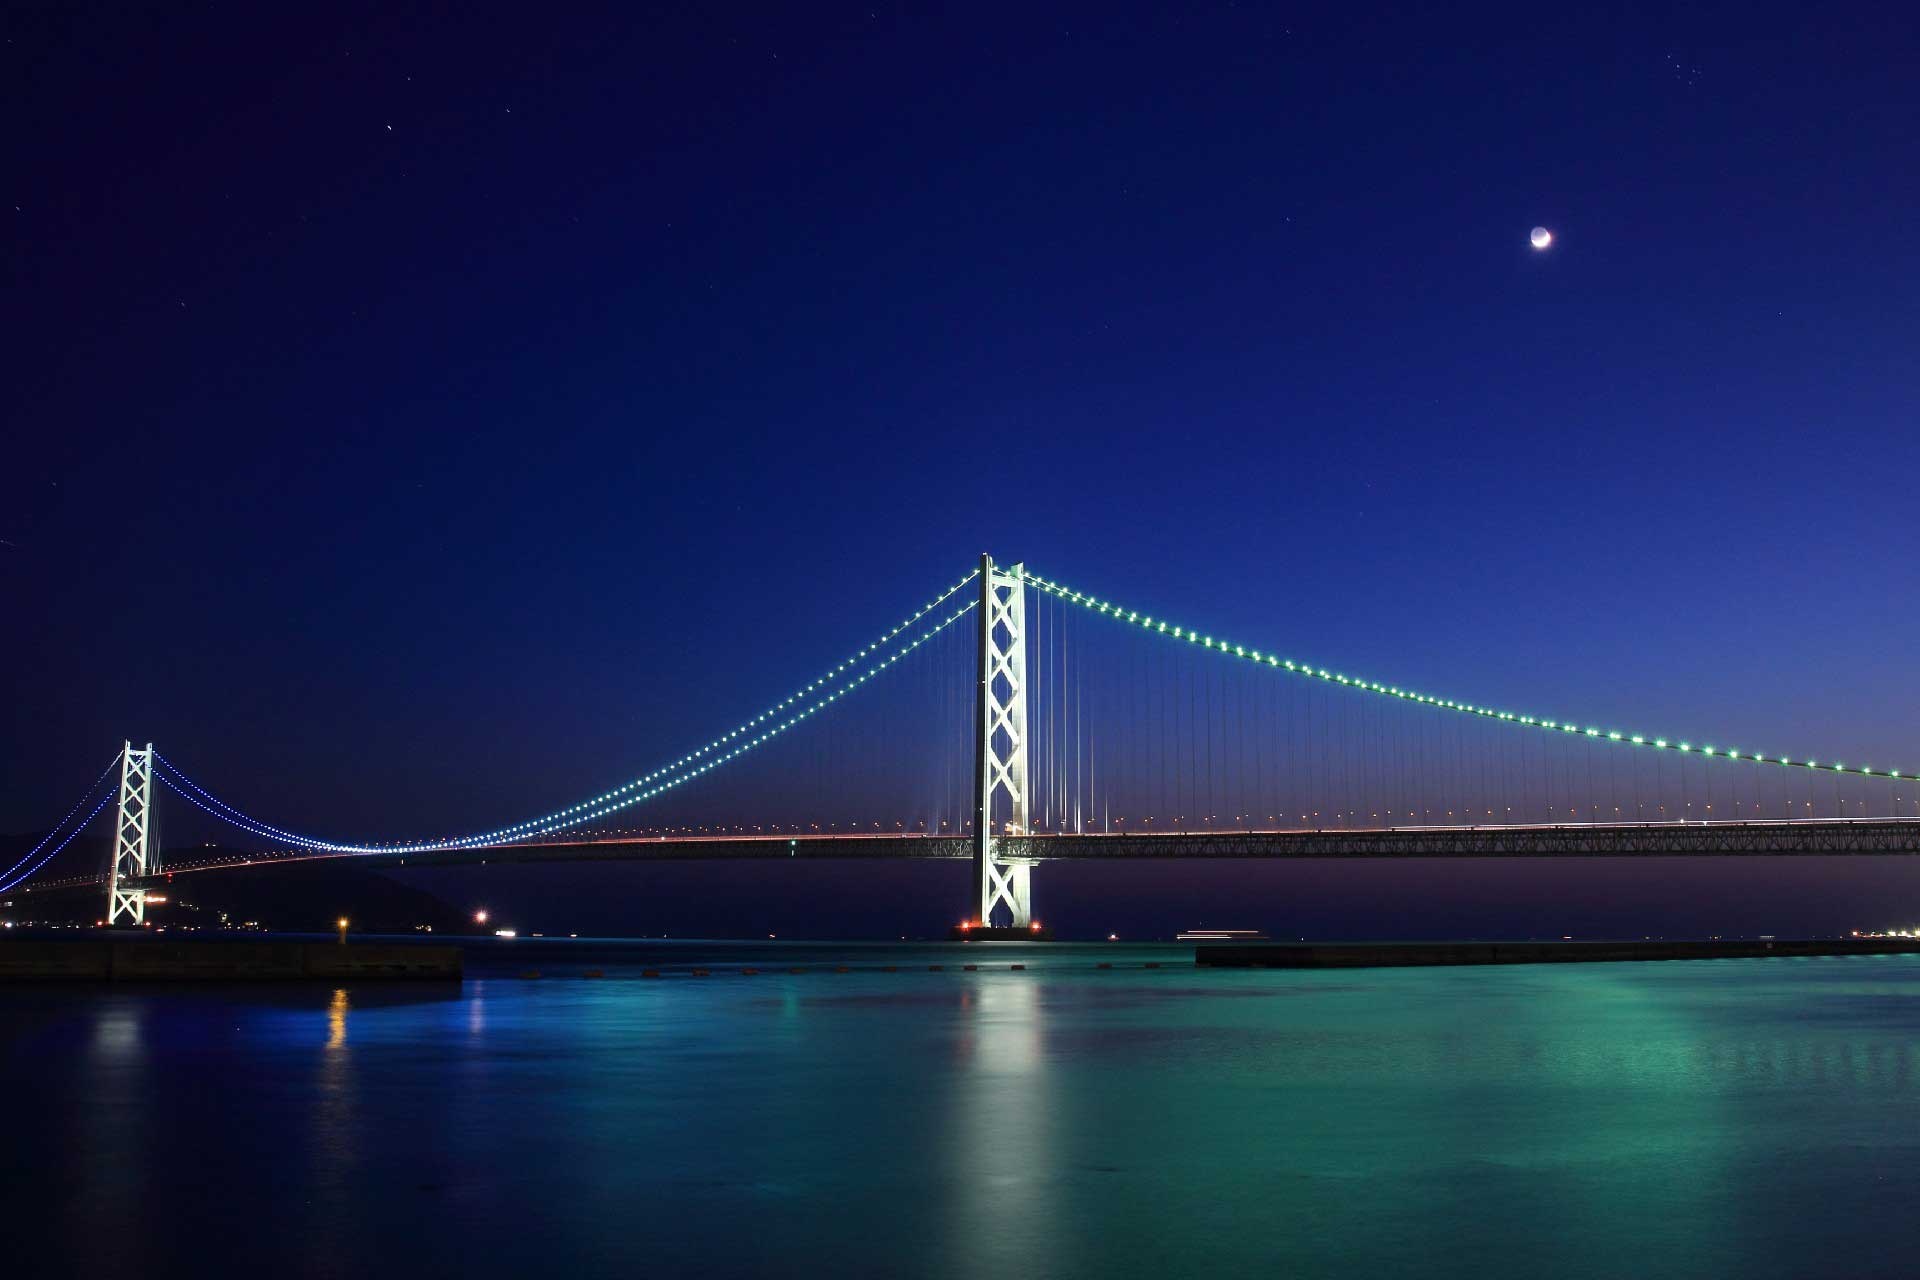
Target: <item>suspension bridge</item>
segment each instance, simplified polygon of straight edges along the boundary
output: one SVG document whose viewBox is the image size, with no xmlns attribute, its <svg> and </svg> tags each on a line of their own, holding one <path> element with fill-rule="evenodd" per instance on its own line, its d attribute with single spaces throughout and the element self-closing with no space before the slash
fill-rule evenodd
<svg viewBox="0 0 1920 1280">
<path fill-rule="evenodd" d="M 109 925 L 143 925 L 148 894 L 169 878 L 236 868 L 348 858 L 373 866 L 592 860 L 941 858 L 973 863 L 963 927 L 1036 929 L 1033 870 L 1042 861 L 1095 858 L 1729 856 L 1920 854 L 1920 779 L 1911 771 L 1763 751 L 1505 709 L 1412 689 L 1216 636 L 983 555 L 977 568 L 822 674 L 702 744 L 594 797 L 508 825 L 443 836 L 345 841 L 303 834 L 235 807 L 152 746 L 126 743 L 84 795 L 45 836 L 0 876 L 0 892 L 99 885 Z M 164 857 L 153 832 L 162 793 L 253 843 L 243 852 Z M 111 813 L 105 865 L 74 870 L 57 861 L 78 835 Z"/>
</svg>

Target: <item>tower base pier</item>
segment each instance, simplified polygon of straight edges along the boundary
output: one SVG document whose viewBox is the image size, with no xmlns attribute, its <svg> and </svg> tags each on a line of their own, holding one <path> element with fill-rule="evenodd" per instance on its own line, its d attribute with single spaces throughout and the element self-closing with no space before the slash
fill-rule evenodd
<svg viewBox="0 0 1920 1280">
<path fill-rule="evenodd" d="M 1049 942 L 1053 940 L 1052 929 L 1035 922 L 1026 926 L 1000 926 L 969 924 L 955 925 L 950 932 L 950 941 Z"/>
</svg>

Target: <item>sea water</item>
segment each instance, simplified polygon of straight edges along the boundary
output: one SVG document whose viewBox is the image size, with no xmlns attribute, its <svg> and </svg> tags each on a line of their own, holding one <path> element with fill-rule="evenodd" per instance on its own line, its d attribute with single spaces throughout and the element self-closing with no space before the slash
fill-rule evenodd
<svg viewBox="0 0 1920 1280">
<path fill-rule="evenodd" d="M 1625 1276 L 1906 1275 L 1920 1268 L 1920 957 L 1317 971 L 1197 970 L 1187 946 L 845 945 L 534 942 L 475 947 L 463 985 L 0 987 L 0 1160 L 5 1163 L 6 1275 L 422 1275 Z"/>
</svg>

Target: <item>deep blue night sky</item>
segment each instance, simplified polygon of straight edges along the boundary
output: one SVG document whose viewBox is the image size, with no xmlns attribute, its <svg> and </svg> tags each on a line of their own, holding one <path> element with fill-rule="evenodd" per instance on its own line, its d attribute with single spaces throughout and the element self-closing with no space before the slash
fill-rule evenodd
<svg viewBox="0 0 1920 1280">
<path fill-rule="evenodd" d="M 618 783 L 778 697 L 993 551 L 1105 596 L 1317 660 L 1496 704 L 1920 769 L 1915 419 L 1920 406 L 1919 29 L 1908 5 L 1514 9 L 1465 19 L 1439 6 L 1362 14 L 1349 5 L 910 9 L 818 5 L 573 14 L 472 5 L 443 18 L 368 8 L 207 5 L 138 17 L 111 5 L 16 9 L 6 22 L 6 420 L 0 530 L 9 711 L 0 734 L 0 831 L 45 828 L 127 736 L 152 741 L 240 804 L 297 828 L 349 839 L 514 820 Z"/>
</svg>

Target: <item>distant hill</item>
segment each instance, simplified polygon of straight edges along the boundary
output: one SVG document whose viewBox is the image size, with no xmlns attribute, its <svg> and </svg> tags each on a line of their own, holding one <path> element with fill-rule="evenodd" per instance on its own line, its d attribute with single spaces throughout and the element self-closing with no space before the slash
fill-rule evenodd
<svg viewBox="0 0 1920 1280">
<path fill-rule="evenodd" d="M 287 865 L 266 865 L 179 874 L 155 891 L 167 899 L 150 907 L 149 918 L 156 923 L 214 929 L 251 927 L 289 932 L 330 932 L 344 916 L 355 932 L 408 933 L 428 928 L 437 933 L 460 932 L 469 925 L 464 914 L 427 891 L 400 883 L 372 869 L 346 862 L 322 861 Z M 0 918 L 22 923 L 92 923 L 103 912 L 103 889 L 91 887 L 5 894 Z M 180 858 L 203 858 L 221 851 L 198 846 L 177 851 Z M 70 862 L 64 853 L 59 864 L 70 875 L 94 864 L 82 858 Z M 28 838 L 0 866 L 8 865 L 34 843 Z M 102 842 L 96 861 L 104 866 L 106 848 Z M 0 842 L 0 850 L 12 847 L 15 837 Z"/>
</svg>

